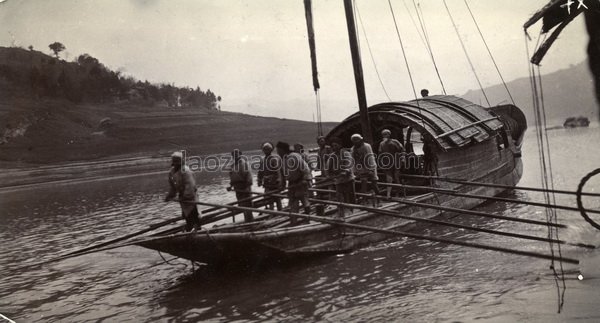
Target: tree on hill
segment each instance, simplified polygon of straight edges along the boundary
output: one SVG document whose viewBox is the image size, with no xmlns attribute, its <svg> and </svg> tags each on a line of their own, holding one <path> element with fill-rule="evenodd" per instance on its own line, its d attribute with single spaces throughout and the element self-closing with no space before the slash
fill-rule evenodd
<svg viewBox="0 0 600 323">
<path fill-rule="evenodd" d="M 57 57 L 55 58 L 59 58 L 59 53 L 67 48 L 61 43 L 59 42 L 55 42 L 51 44 L 50 43 L 49 48 L 55 53 L 53 54 Z"/>
</svg>

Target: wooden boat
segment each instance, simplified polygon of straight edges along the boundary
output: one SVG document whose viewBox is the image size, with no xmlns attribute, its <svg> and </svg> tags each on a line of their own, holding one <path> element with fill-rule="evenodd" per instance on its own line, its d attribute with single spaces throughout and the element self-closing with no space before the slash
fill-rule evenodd
<svg viewBox="0 0 600 323">
<path fill-rule="evenodd" d="M 521 146 L 526 126 L 525 115 L 514 105 L 504 105 L 487 109 L 457 97 L 440 95 L 407 102 L 394 102 L 375 105 L 368 109 L 374 134 L 383 128 L 404 129 L 408 135 L 407 142 L 416 137 L 416 133 L 433 139 L 433 150 L 437 157 L 437 171 L 439 176 L 514 186 L 522 176 Z M 246 268 L 296 260 L 314 256 L 347 252 L 389 238 L 386 234 L 345 228 L 330 224 L 308 223 L 291 227 L 281 225 L 285 219 L 276 217 L 271 219 L 250 223 L 229 224 L 191 233 L 168 234 L 141 241 L 138 245 L 179 257 L 221 267 Z M 366 225 L 371 227 L 397 230 L 409 228 L 414 222 L 371 212 L 356 211 L 345 219 L 346 223 Z M 433 192 L 412 194 L 405 197 L 413 201 L 466 209 L 472 208 L 485 201 L 481 199 L 451 196 Z M 431 218 L 440 215 L 442 211 L 394 202 L 386 202 L 378 208 L 421 218 Z M 460 192 L 491 196 L 501 193 L 505 189 L 479 186 L 467 186 L 434 180 L 426 183 L 432 187 L 454 189 Z M 349 141 L 350 135 L 360 129 L 360 115 L 349 116 L 326 136 L 336 136 Z M 421 161 L 413 171 L 422 175 L 424 165 Z M 422 155 L 415 149 L 417 160 L 422 161 Z"/>
<path fill-rule="evenodd" d="M 563 127 L 566 128 L 587 127 L 589 127 L 590 122 L 588 118 L 586 117 L 581 116 L 579 117 L 571 117 L 567 118 L 563 124 Z"/>
</svg>

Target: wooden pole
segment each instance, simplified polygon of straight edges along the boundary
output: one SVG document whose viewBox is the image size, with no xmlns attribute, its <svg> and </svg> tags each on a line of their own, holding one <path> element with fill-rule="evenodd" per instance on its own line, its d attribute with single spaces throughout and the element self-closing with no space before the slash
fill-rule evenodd
<svg viewBox="0 0 600 323">
<path fill-rule="evenodd" d="M 366 142 L 373 146 L 373 135 L 371 131 L 366 98 L 362 66 L 356 31 L 356 26 L 353 8 L 352 0 L 344 0 L 345 13 L 346 17 L 349 40 L 354 72 L 357 94 L 360 114 L 361 126 L 365 142 Z"/>
<path fill-rule="evenodd" d="M 516 199 L 493 196 L 480 195 L 468 193 L 462 193 L 452 190 L 440 188 L 433 187 L 429 187 L 428 190 L 432 192 L 437 192 L 441 194 L 448 195 L 470 198 L 475 199 L 483 199 L 487 200 L 513 203 L 527 205 L 535 206 L 552 208 L 562 210 L 581 212 L 579 208 L 562 205 L 550 204 L 540 202 L 526 201 Z M 378 184 L 389 187 L 410 188 L 414 186 L 402 184 L 384 183 L 378 183 Z M 600 214 L 600 210 L 590 210 L 586 209 L 586 212 Z M 415 186 L 419 188 L 422 188 L 422 186 Z"/>
<path fill-rule="evenodd" d="M 69 252 L 57 257 L 60 258 L 85 252 L 106 246 L 112 244 L 126 240 L 157 229 L 184 219 L 180 215 L 179 217 L 173 218 L 157 223 L 150 225 L 148 228 L 103 242 Z M 221 215 L 227 213 L 225 218 L 231 216 L 231 212 L 223 212 L 222 208 L 209 208 L 201 211 L 205 215 L 200 218 L 201 225 L 209 224 L 224 219 L 218 215 Z M 265 193 L 237 201 L 231 202 L 228 205 L 233 205 L 242 202 L 259 198 L 271 193 Z M 206 214 L 206 212 L 215 212 L 211 213 Z"/>
<path fill-rule="evenodd" d="M 450 178 L 435 176 L 419 175 L 401 174 L 400 177 L 411 178 L 433 179 L 442 181 L 462 184 L 476 186 L 490 187 L 520 190 L 541 192 L 545 192 L 561 194 L 573 195 L 577 195 L 577 192 L 573 191 L 560 190 L 556 190 L 532 187 L 514 186 L 498 184 L 480 182 L 474 181 L 470 181 L 462 179 Z M 589 196 L 600 197 L 600 193 L 582 192 L 581 195 Z"/>
<path fill-rule="evenodd" d="M 387 235 L 405 237 L 442 243 L 458 245 L 475 248 L 495 251 L 550 260 L 560 260 L 566 263 L 579 264 L 579 260 L 570 258 L 558 258 L 552 255 L 545 254 L 521 250 L 512 249 L 482 244 L 471 242 L 461 241 L 438 237 L 422 235 L 412 233 L 403 231 L 397 231 L 386 229 L 378 228 L 357 224 L 347 223 L 342 220 L 331 219 L 323 217 L 298 213 L 284 212 L 272 210 L 262 210 L 263 213 L 301 218 L 321 223 L 376 233 L 389 234 Z M 196 204 L 214 207 L 221 207 L 243 211 L 253 211 L 253 208 L 227 205 L 221 205 L 212 203 L 200 202 Z"/>
<path fill-rule="evenodd" d="M 403 204 L 411 205 L 426 208 L 435 209 L 447 212 L 455 213 L 463 215 L 471 215 L 492 218 L 500 219 L 509 221 L 518 222 L 537 225 L 544 226 L 549 226 L 563 228 L 567 228 L 567 225 L 553 223 L 549 223 L 542 221 L 527 219 L 517 218 L 499 215 L 483 212 L 450 207 L 414 201 L 406 199 L 394 198 L 388 198 L 381 196 L 377 196 L 378 199 L 386 200 L 396 202 Z M 369 197 L 374 197 L 368 194 L 356 193 L 356 195 L 360 196 Z M 336 191 L 326 190 L 312 189 L 313 191 L 334 192 Z"/>
<path fill-rule="evenodd" d="M 397 211 L 385 210 L 380 209 L 357 204 L 344 203 L 335 201 L 311 198 L 310 200 L 316 202 L 350 208 L 358 209 L 384 215 L 415 221 L 464 229 L 491 234 L 507 236 L 522 239 L 563 244 L 590 249 L 595 249 L 596 247 L 592 245 L 581 243 L 573 243 L 562 240 L 552 239 L 515 233 L 494 230 L 469 226 L 449 222 L 438 220 L 414 217 L 408 215 L 404 215 Z"/>
</svg>

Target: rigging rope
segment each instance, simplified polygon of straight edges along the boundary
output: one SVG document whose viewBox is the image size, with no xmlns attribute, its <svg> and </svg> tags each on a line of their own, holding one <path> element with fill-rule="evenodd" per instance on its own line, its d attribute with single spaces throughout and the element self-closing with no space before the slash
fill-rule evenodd
<svg viewBox="0 0 600 323">
<path fill-rule="evenodd" d="M 415 8 L 416 13 L 424 35 L 428 51 L 436 72 L 437 77 L 440 82 L 444 95 L 446 95 L 446 91 L 441 77 L 435 60 L 433 54 L 433 50 L 432 50 L 430 42 L 425 23 L 424 17 L 421 10 L 420 9 L 420 3 L 418 6 L 415 1 L 416 0 L 413 0 L 413 5 Z"/>
<path fill-rule="evenodd" d="M 373 65 L 378 79 L 381 86 L 385 94 L 389 101 L 392 101 L 383 83 L 379 72 L 374 58 L 368 38 L 366 32 L 358 7 L 355 7 L 358 18 L 359 18 L 360 26 L 362 29 L 363 33 L 367 46 Z"/>
<path fill-rule="evenodd" d="M 444 5 L 449 16 L 462 48 L 465 55 L 473 73 L 475 77 L 485 99 L 489 107 L 490 106 L 491 106 L 487 96 L 485 92 L 471 60 L 467 50 L 460 36 L 458 29 L 451 13 L 447 5 L 446 0 L 443 0 Z"/>
<path fill-rule="evenodd" d="M 422 111 L 417 95 L 409 64 L 407 58 L 402 40 L 399 29 L 393 9 L 391 2 L 391 0 L 388 0 L 390 10 L 393 20 L 400 45 L 408 73 L 408 74 L 415 99 L 422 124 L 423 129 L 425 129 L 425 123 L 422 115 Z"/>
<path fill-rule="evenodd" d="M 503 85 L 506 90 L 513 105 L 516 105 L 514 100 L 500 71 L 485 39 L 473 14 L 468 4 L 467 0 L 463 0 L 477 29 L 484 44 L 486 49 L 501 80 Z"/>
<path fill-rule="evenodd" d="M 550 156 L 550 146 L 546 129 L 546 120 L 545 105 L 543 93 L 541 74 L 538 65 L 537 74 L 534 65 L 529 62 L 529 47 L 527 41 L 529 35 L 525 34 L 525 41 L 527 57 L 529 68 L 529 75 L 534 111 L 534 117 L 536 125 L 536 139 L 540 155 L 539 160 L 542 184 L 542 188 L 545 189 L 544 196 L 546 203 L 555 202 L 555 194 L 548 191 L 549 187 L 554 188 L 552 172 L 552 165 Z M 550 251 L 552 256 L 551 267 L 556 284 L 558 299 L 558 312 L 560 313 L 564 304 L 564 297 L 566 289 L 561 247 L 557 244 L 557 248 L 560 276 L 557 270 L 554 261 L 554 256 L 555 252 L 553 243 L 549 241 Z M 554 238 L 558 239 L 558 229 L 550 225 L 552 223 L 557 223 L 557 215 L 555 209 L 546 208 L 545 212 L 546 216 L 548 235 L 550 239 Z M 536 50 L 540 43 L 541 37 L 541 30 L 536 45 Z M 562 287 L 559 283 L 560 279 L 562 282 Z"/>
<path fill-rule="evenodd" d="M 420 30 L 415 21 L 407 5 L 406 4 L 405 0 L 403 0 L 403 4 L 408 14 L 419 37 L 425 48 L 428 52 L 429 54 L 429 49 L 425 41 L 424 36 L 425 35 L 422 35 Z"/>
</svg>

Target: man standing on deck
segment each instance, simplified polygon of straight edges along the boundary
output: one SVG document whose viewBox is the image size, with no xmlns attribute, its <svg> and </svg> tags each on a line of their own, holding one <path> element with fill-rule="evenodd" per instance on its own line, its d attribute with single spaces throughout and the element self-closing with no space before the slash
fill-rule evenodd
<svg viewBox="0 0 600 323">
<path fill-rule="evenodd" d="M 237 200 L 240 201 L 237 205 L 244 207 L 252 207 L 251 197 L 252 175 L 247 161 L 240 150 L 234 149 L 232 153 L 233 160 L 231 169 L 229 173 L 230 177 L 230 187 L 227 188 L 228 191 L 235 190 Z M 244 211 L 245 222 L 253 222 L 253 215 L 251 211 Z"/>
<path fill-rule="evenodd" d="M 315 170 L 320 171 L 320 175 L 316 177 L 316 185 L 318 185 L 328 178 L 328 159 L 332 153 L 332 149 L 327 143 L 324 136 L 318 136 L 317 139 L 318 148 L 317 159 Z M 315 208 L 318 216 L 324 216 L 325 207 L 323 204 L 317 204 Z M 330 195 L 329 193 L 317 192 L 317 199 L 328 199 Z M 328 185 L 324 188 L 329 190 L 333 189 L 333 186 Z"/>
<path fill-rule="evenodd" d="M 378 152 L 379 154 L 379 160 L 386 165 L 381 165 L 384 170 L 387 183 L 399 183 L 402 155 L 405 151 L 403 145 L 397 140 L 391 138 L 391 130 L 385 129 L 381 131 L 383 139 L 380 144 Z M 391 197 L 392 186 L 387 186 L 387 198 Z"/>
<path fill-rule="evenodd" d="M 277 152 L 282 159 L 284 172 L 287 182 L 290 211 L 293 213 L 298 213 L 299 209 L 299 204 L 302 203 L 306 214 L 310 214 L 310 203 L 308 199 L 309 193 L 309 181 L 311 178 L 311 174 L 309 166 L 303 159 L 301 155 L 295 152 L 291 152 L 289 144 L 284 142 L 278 142 L 276 146 Z M 290 218 L 292 226 L 296 224 L 297 220 L 295 216 Z"/>
<path fill-rule="evenodd" d="M 332 149 L 327 143 L 324 136 L 317 136 L 318 151 L 318 155 L 317 162 L 315 170 L 321 171 L 321 176 L 327 177 L 327 159 L 332 152 Z"/>
<path fill-rule="evenodd" d="M 165 201 L 169 201 L 177 196 L 179 200 L 182 211 L 182 216 L 186 222 L 186 231 L 196 230 L 200 228 L 199 211 L 198 213 L 196 202 L 197 202 L 196 187 L 194 176 L 190 169 L 186 166 L 182 167 L 183 161 L 183 154 L 180 152 L 174 152 L 171 156 L 171 169 L 168 175 L 168 177 L 170 188 L 169 192 L 165 198 Z"/>
<path fill-rule="evenodd" d="M 352 155 L 347 149 L 343 149 L 341 140 L 338 138 L 332 138 L 331 143 L 333 152 L 327 162 L 328 174 L 329 179 L 333 180 L 335 184 L 336 196 L 338 202 L 356 204 L 355 195 L 353 165 Z M 345 216 L 345 207 L 341 206 L 338 206 L 338 212 L 339 218 L 343 219 Z"/>
<path fill-rule="evenodd" d="M 353 145 L 351 152 L 355 165 L 355 175 L 361 180 L 361 193 L 366 193 L 368 185 L 375 196 L 380 194 L 377 184 L 378 179 L 376 162 L 371 145 L 365 142 L 360 134 L 352 134 L 351 139 Z M 374 203 L 377 203 L 375 199 Z"/>
<path fill-rule="evenodd" d="M 269 142 L 265 142 L 262 146 L 262 150 L 265 155 L 261 160 L 257 176 L 258 187 L 264 187 L 266 193 L 275 193 L 285 187 L 285 183 L 283 175 L 282 162 L 279 156 L 272 153 L 274 149 L 273 144 Z M 268 201 L 267 208 L 273 209 L 273 204 L 275 204 L 279 212 L 282 208 L 281 199 L 278 197 L 267 197 Z"/>
</svg>

